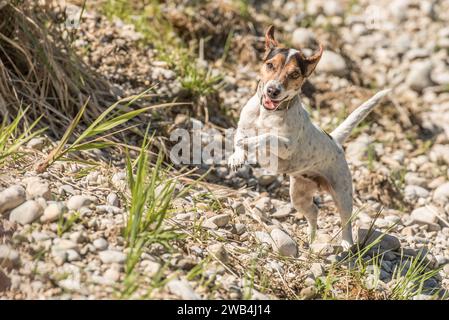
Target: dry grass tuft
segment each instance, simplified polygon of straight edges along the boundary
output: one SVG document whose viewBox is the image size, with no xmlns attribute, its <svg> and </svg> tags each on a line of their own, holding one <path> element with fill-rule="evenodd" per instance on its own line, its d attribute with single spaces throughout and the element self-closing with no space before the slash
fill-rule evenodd
<svg viewBox="0 0 449 320">
<path fill-rule="evenodd" d="M 54 6 L 50 0 L 44 0 L 38 5 L 34 1 L 12 0 L 0 1 L 0 15 L 2 19 L 0 23 L 0 113 L 1 117 L 11 120 L 16 116 L 22 106 L 30 107 L 26 115 L 28 121 L 32 121 L 43 115 L 39 125 L 46 125 L 57 136 L 61 135 L 64 127 L 68 126 L 71 120 L 78 112 L 80 107 L 89 99 L 88 105 L 81 121 L 85 123 L 90 123 L 100 115 L 104 108 L 116 101 L 109 84 L 88 68 L 73 52 L 70 46 L 71 31 L 65 25 L 65 14 L 61 9 Z"/>
</svg>

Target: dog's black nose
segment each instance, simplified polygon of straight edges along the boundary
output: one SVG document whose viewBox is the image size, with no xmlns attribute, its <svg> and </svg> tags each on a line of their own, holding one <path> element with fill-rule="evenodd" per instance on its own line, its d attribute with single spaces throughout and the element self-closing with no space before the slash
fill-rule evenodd
<svg viewBox="0 0 449 320">
<path fill-rule="evenodd" d="M 276 98 L 280 93 L 281 92 L 280 88 L 272 86 L 269 86 L 267 89 L 267 93 L 270 98 Z"/>
</svg>

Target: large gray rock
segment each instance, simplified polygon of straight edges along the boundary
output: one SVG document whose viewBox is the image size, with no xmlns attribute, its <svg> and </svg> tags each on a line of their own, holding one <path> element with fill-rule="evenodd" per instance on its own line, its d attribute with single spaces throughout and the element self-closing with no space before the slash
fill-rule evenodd
<svg viewBox="0 0 449 320">
<path fill-rule="evenodd" d="M 36 201 L 32 200 L 29 200 L 24 203 L 11 211 L 9 219 L 12 222 L 16 222 L 23 225 L 30 224 L 39 218 L 43 213 L 43 209 L 40 204 Z"/>
<path fill-rule="evenodd" d="M 14 185 L 0 192 L 0 214 L 2 214 L 7 211 L 15 208 L 24 202 L 25 202 L 26 198 L 26 193 L 24 188 L 18 185 Z"/>
<path fill-rule="evenodd" d="M 367 246 L 372 244 L 378 240 L 376 239 L 380 239 L 380 241 L 372 247 L 371 251 L 378 251 L 382 252 L 389 251 L 394 251 L 399 249 L 401 245 L 399 239 L 391 235 L 386 234 L 376 230 L 372 230 L 360 228 L 357 235 L 357 242 L 360 246 L 364 245 Z"/>
</svg>

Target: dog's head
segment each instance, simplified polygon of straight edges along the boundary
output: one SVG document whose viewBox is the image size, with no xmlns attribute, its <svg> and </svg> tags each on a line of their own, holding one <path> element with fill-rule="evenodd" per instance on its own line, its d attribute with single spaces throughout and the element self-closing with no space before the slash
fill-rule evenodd
<svg viewBox="0 0 449 320">
<path fill-rule="evenodd" d="M 262 91 L 263 95 L 262 99 L 262 103 L 265 108 L 269 110 L 276 110 L 282 101 L 288 100 L 292 98 L 298 93 L 306 79 L 309 77 L 317 65 L 323 53 L 323 48 L 321 44 L 319 51 L 312 56 L 306 57 L 300 49 L 296 49 L 280 47 L 274 36 L 274 27 L 270 26 L 267 30 L 265 36 L 265 48 L 266 50 L 261 70 L 261 78 L 263 85 Z"/>
</svg>

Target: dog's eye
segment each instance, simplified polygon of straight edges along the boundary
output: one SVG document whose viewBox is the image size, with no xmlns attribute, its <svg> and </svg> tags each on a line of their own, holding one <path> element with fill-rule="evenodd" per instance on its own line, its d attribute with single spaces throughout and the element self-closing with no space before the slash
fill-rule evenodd
<svg viewBox="0 0 449 320">
<path fill-rule="evenodd" d="M 267 69 L 270 70 L 274 69 L 274 65 L 271 63 L 267 63 L 266 66 Z"/>
<path fill-rule="evenodd" d="M 291 73 L 290 76 L 291 78 L 295 79 L 299 78 L 300 74 L 301 75 L 298 71 L 295 71 Z"/>
</svg>

